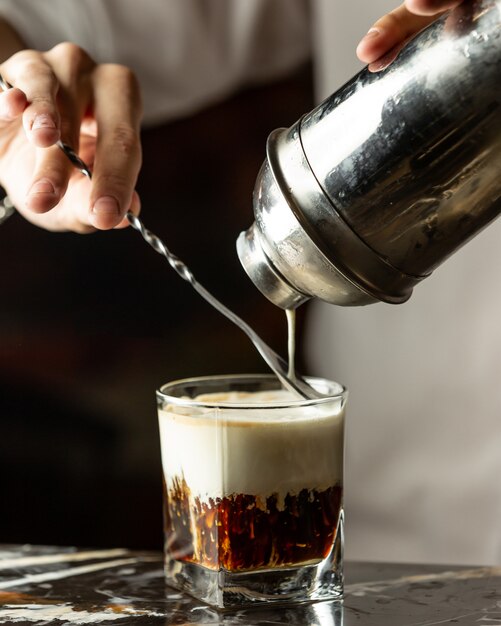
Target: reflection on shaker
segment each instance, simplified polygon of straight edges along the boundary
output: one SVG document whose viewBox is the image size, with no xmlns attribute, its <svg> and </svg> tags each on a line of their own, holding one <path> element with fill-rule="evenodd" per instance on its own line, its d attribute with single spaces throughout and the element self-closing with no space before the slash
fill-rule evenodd
<svg viewBox="0 0 501 626">
<path fill-rule="evenodd" d="M 295 307 L 313 296 L 344 307 L 378 302 L 401 303 L 409 298 L 414 287 L 450 255 L 501 213 L 501 103 L 499 93 L 501 74 L 501 3 L 497 0 L 468 1 L 438 19 L 408 42 L 385 70 L 375 73 L 366 68 L 288 130 L 275 131 L 269 138 L 266 162 L 256 182 L 254 199 L 255 223 L 245 236 L 241 234 L 237 246 L 241 262 L 256 286 L 274 303 L 284 308 Z"/>
</svg>

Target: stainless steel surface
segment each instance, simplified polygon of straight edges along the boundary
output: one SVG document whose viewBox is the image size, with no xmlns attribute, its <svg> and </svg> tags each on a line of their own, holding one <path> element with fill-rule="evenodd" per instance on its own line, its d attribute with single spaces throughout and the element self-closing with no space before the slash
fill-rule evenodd
<svg viewBox="0 0 501 626">
<path fill-rule="evenodd" d="M 312 296 L 339 305 L 357 305 L 380 301 L 400 304 L 409 298 L 415 285 L 467 241 L 501 213 L 501 0 L 476 0 L 451 10 L 410 41 L 386 69 L 374 74 L 366 68 L 288 130 L 275 131 L 269 138 L 266 160 L 256 182 L 254 199 L 255 225 L 237 241 L 239 257 L 251 279 L 271 301 L 284 308 L 297 306 Z"/>
<path fill-rule="evenodd" d="M 179 276 L 189 283 L 204 299 L 243 331 L 247 335 L 272 371 L 279 379 L 285 388 L 296 394 L 301 398 L 313 399 L 324 397 L 302 377 L 297 373 L 293 376 L 289 376 L 287 362 L 268 346 L 248 324 L 218 300 L 196 280 L 189 268 L 176 256 L 170 251 L 162 240 L 146 228 L 138 217 L 129 212 L 125 215 L 129 222 L 142 236 L 145 241 L 166 258 L 172 268 L 176 271 Z M 58 140 L 57 144 L 76 168 L 84 175 L 91 179 L 92 173 L 88 166 L 75 152 L 70 146 Z M 0 87 L 5 90 L 12 87 L 0 74 Z M 13 206 L 7 198 L 4 202 L 5 206 Z M 0 224 L 2 220 L 2 212 L 0 207 Z"/>
</svg>

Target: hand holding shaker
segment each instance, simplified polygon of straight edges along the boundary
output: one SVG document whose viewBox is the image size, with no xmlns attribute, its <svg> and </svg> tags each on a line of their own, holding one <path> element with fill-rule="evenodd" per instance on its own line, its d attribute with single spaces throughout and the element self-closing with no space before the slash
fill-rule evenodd
<svg viewBox="0 0 501 626">
<path fill-rule="evenodd" d="M 406 44 L 392 63 L 381 72 L 372 73 L 366 68 L 289 129 L 277 129 L 269 136 L 266 159 L 259 174 L 254 191 L 255 222 L 247 232 L 240 235 L 237 244 L 239 259 L 251 279 L 269 300 L 283 308 L 294 308 L 312 297 L 343 306 L 363 305 L 375 302 L 402 303 L 409 298 L 415 285 L 501 213 L 501 0 L 470 0 L 448 12 Z"/>
</svg>

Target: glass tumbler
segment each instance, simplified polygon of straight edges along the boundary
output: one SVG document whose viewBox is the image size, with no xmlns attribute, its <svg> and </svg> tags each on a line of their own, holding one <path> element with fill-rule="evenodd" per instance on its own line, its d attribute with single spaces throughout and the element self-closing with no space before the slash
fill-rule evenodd
<svg viewBox="0 0 501 626">
<path fill-rule="evenodd" d="M 326 397 L 303 401 L 281 387 L 280 383 L 273 375 L 235 375 L 185 379 L 164 384 L 157 394 L 164 486 L 165 573 L 168 584 L 218 608 L 234 607 L 273 602 L 290 603 L 321 599 L 335 599 L 342 597 L 344 416 L 347 392 L 341 384 L 318 378 L 310 378 L 309 382 Z"/>
</svg>

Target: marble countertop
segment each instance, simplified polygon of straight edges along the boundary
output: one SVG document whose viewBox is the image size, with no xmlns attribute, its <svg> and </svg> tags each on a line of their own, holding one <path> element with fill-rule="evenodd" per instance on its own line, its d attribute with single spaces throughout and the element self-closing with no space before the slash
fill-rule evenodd
<svg viewBox="0 0 501 626">
<path fill-rule="evenodd" d="M 2 545 L 0 549 L 0 624 L 53 625 L 73 624 L 184 625 L 193 624 L 235 626 L 244 624 L 266 626 L 285 624 L 308 626 L 427 626 L 449 624 L 488 626 L 501 626 L 501 568 L 487 567 L 456 567 L 348 562 L 345 566 L 346 582 L 344 603 L 324 602 L 294 607 L 250 610 L 220 613 L 164 586 L 161 553 L 135 552 L 122 549 L 98 550 L 81 550 L 70 548 Z"/>
</svg>

